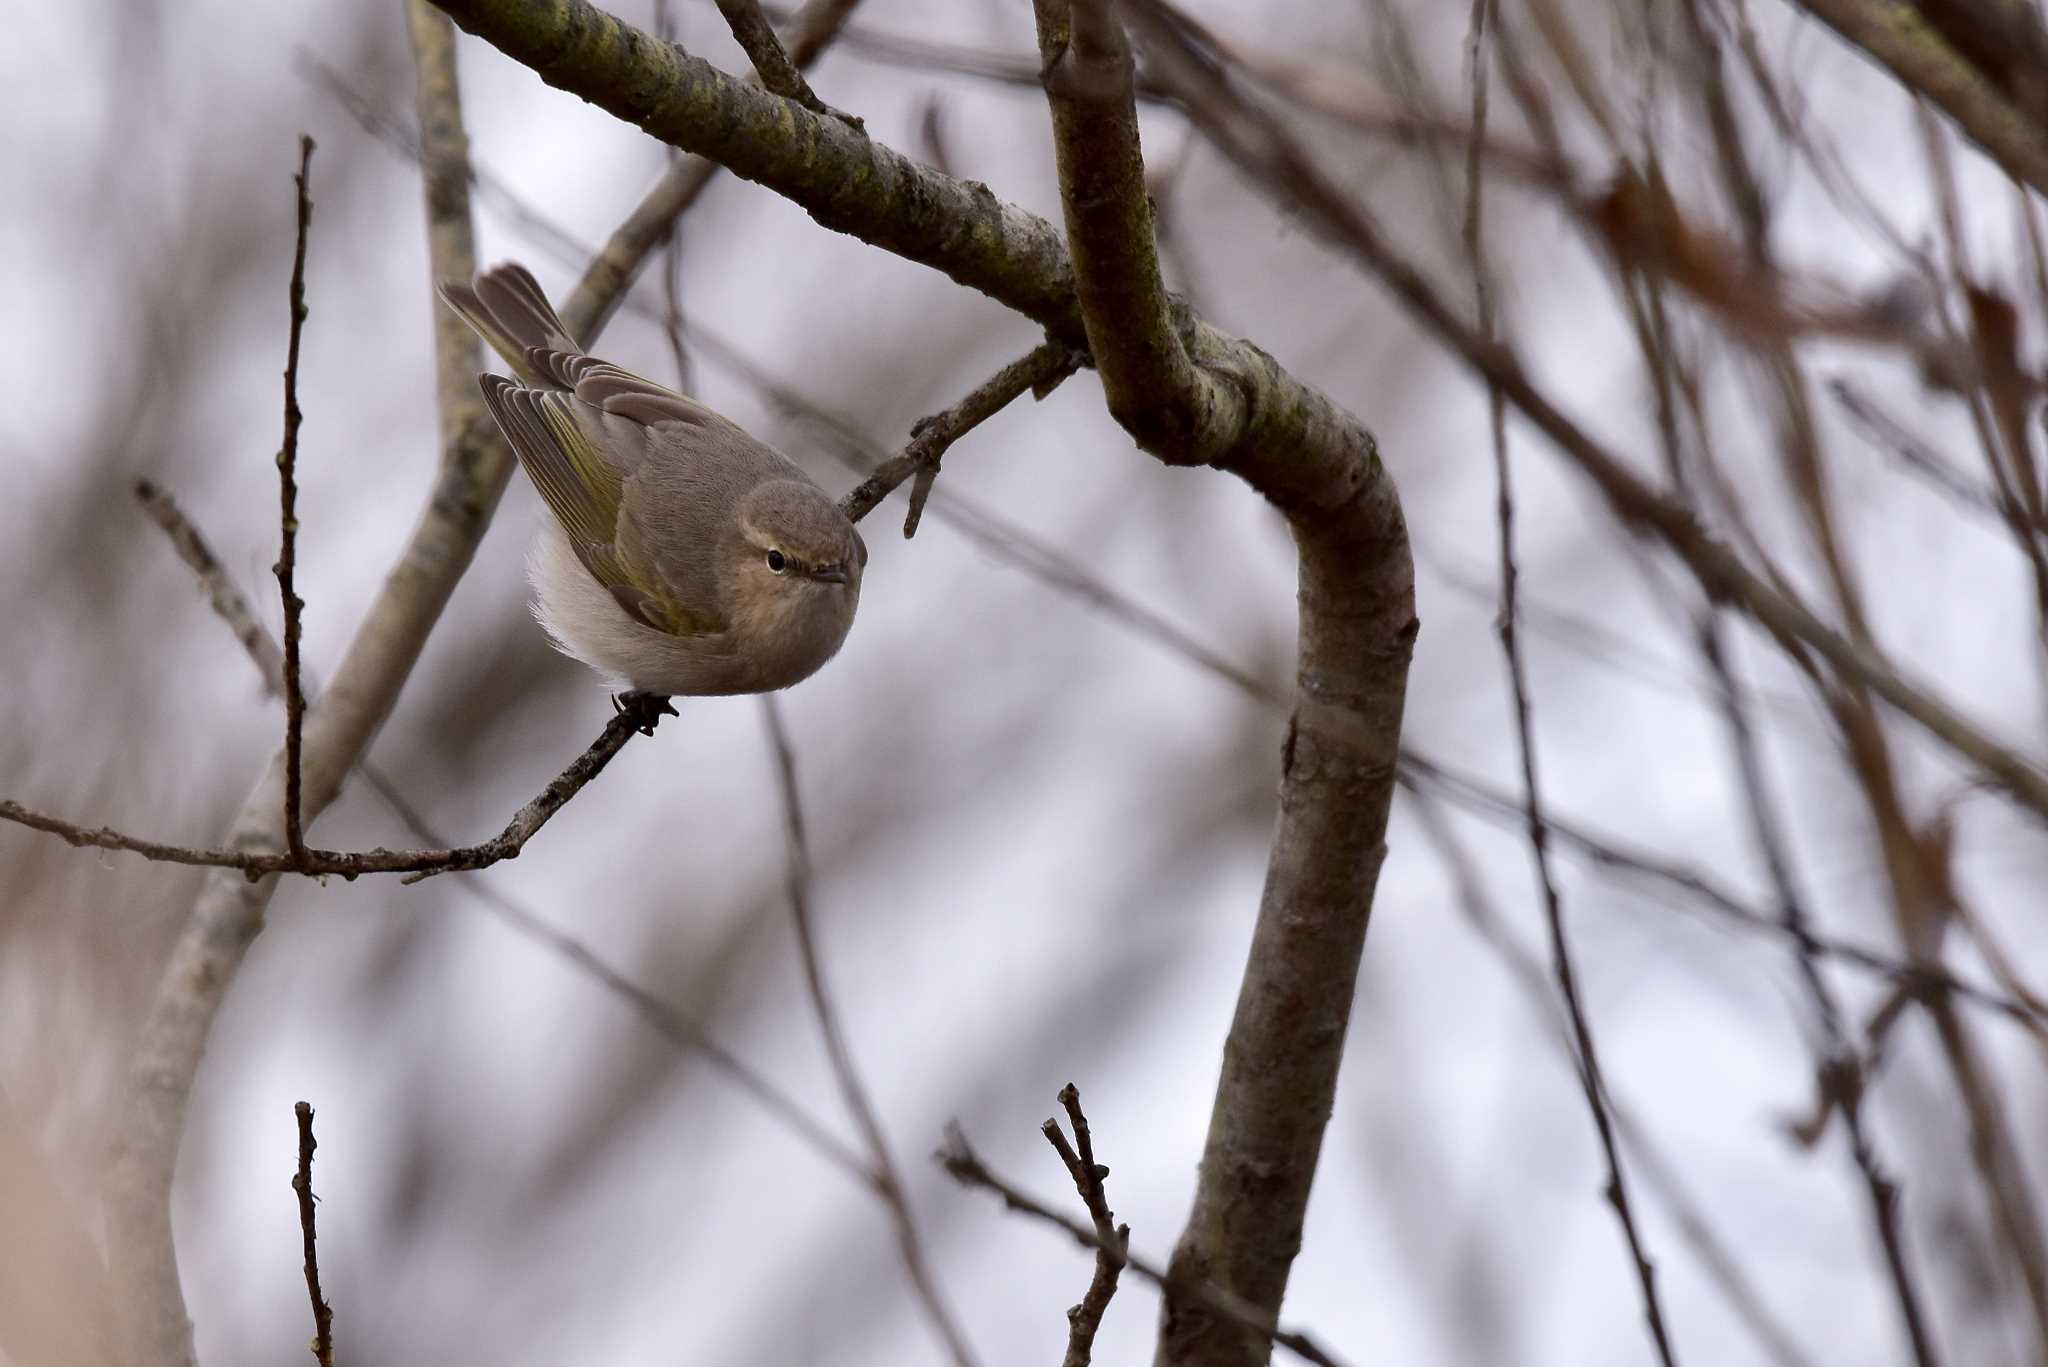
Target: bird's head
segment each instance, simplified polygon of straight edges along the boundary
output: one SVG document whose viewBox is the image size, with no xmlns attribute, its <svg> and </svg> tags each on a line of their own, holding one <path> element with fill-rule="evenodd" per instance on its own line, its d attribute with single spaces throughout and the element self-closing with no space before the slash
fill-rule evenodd
<svg viewBox="0 0 2048 1367">
<path fill-rule="evenodd" d="M 867 557 L 866 546 L 854 526 L 834 502 L 815 486 L 795 480 L 770 480 L 745 495 L 737 510 L 742 562 L 737 579 L 739 597 L 765 604 L 794 604 L 844 600 L 849 611 L 856 598 Z"/>
</svg>

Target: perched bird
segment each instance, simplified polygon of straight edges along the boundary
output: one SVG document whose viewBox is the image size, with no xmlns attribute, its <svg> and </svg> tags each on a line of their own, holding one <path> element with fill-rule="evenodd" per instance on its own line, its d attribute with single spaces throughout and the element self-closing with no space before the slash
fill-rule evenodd
<svg viewBox="0 0 2048 1367">
<path fill-rule="evenodd" d="M 640 692 L 661 695 L 739 694 L 782 689 L 807 677 L 837 652 L 854 620 L 867 553 L 858 531 L 830 497 L 790 460 L 692 399 L 582 352 L 526 269 L 507 262 L 477 275 L 472 284 L 443 282 L 441 297 L 509 363 L 518 378 L 479 377 L 487 406 L 550 512 L 528 561 L 538 617 L 559 648 Z"/>
</svg>

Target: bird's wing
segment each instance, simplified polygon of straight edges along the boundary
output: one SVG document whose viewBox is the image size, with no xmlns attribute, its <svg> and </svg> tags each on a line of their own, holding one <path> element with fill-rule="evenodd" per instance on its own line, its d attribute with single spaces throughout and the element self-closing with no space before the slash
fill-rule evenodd
<svg viewBox="0 0 2048 1367">
<path fill-rule="evenodd" d="M 716 586 L 706 574 L 702 583 L 678 583 L 662 569 L 628 510 L 627 471 L 638 464 L 642 453 L 632 449 L 645 439 L 630 420 L 613 418 L 566 393 L 531 389 L 497 376 L 481 377 L 486 403 L 543 500 L 563 528 L 578 559 L 630 616 L 653 628 L 683 637 L 722 632 L 727 624 L 717 608 Z"/>
<path fill-rule="evenodd" d="M 504 263 L 476 276 L 473 282 L 443 281 L 438 288 L 442 297 L 527 383 L 567 385 L 548 370 L 534 370 L 530 352 L 574 355 L 578 348 L 531 274 L 515 263 Z"/>
</svg>

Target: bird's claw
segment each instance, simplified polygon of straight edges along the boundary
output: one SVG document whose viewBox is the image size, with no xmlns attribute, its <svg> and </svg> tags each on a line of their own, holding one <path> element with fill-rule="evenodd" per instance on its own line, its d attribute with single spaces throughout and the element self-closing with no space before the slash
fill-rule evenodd
<svg viewBox="0 0 2048 1367">
<path fill-rule="evenodd" d="M 634 689 L 613 696 L 612 700 L 616 713 L 625 715 L 636 731 L 644 736 L 652 736 L 661 716 L 680 716 L 669 695 Z"/>
</svg>

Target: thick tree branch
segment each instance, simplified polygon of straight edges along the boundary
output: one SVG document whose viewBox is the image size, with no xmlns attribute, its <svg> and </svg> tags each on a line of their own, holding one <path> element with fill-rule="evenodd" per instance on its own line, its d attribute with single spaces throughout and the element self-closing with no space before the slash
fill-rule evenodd
<svg viewBox="0 0 2048 1367">
<path fill-rule="evenodd" d="M 579 0 L 445 0 L 440 6 L 460 24 L 532 69 L 548 83 L 585 99 L 665 141 L 714 160 L 804 207 L 820 224 L 934 268 L 1035 320 L 1058 341 L 1084 348 L 1088 338 L 1061 234 L 1051 223 L 998 200 L 985 185 L 945 176 L 847 126 L 736 78 Z M 1229 378 L 1247 395 L 1243 427 L 1210 462 L 1236 472 L 1291 514 L 1363 522 L 1386 519 L 1392 496 L 1368 432 L 1327 398 L 1294 378 L 1258 347 L 1191 319 L 1184 340 L 1194 363 Z"/>
<path fill-rule="evenodd" d="M 1142 448 L 1171 463 L 1208 463 L 1234 443 L 1245 422 L 1245 395 L 1224 375 L 1203 372 L 1190 359 L 1161 274 L 1137 122 L 1131 51 L 1105 0 L 1035 0 L 1042 78 L 1050 109 L 1067 239 L 1086 332 L 1110 411 Z"/>
</svg>

